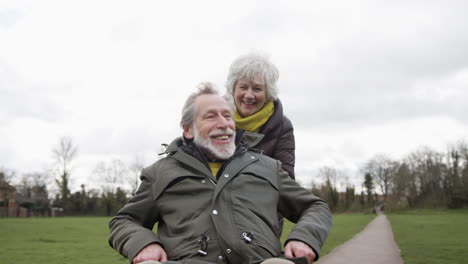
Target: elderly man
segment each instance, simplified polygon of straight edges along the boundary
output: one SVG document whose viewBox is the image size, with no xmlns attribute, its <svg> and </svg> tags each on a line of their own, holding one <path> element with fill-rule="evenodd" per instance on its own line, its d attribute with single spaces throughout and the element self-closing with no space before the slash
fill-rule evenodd
<svg viewBox="0 0 468 264">
<path fill-rule="evenodd" d="M 137 193 L 116 215 L 110 222 L 110 245 L 133 263 L 155 263 L 169 261 L 173 263 L 230 263 L 234 264 L 265 263 L 310 263 L 318 258 L 320 249 L 326 238 L 331 227 L 331 216 L 327 204 L 307 190 L 301 187 L 282 170 L 280 162 L 246 148 L 244 144 L 237 142 L 233 117 L 233 107 L 208 83 L 202 83 L 197 92 L 191 95 L 187 100 L 182 111 L 181 127 L 183 128 L 183 137 L 175 139 L 169 146 L 166 152 L 167 156 L 142 171 L 141 177 L 142 182 Z M 283 256 L 280 240 L 274 232 L 278 226 L 278 212 L 296 224 L 286 240 Z M 158 223 L 157 235 L 151 231 L 155 223 Z"/>
</svg>

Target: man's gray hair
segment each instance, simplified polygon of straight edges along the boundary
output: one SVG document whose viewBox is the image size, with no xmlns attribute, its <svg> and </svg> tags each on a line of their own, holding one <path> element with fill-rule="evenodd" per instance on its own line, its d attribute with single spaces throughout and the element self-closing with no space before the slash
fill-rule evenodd
<svg viewBox="0 0 468 264">
<path fill-rule="evenodd" d="M 196 115 L 196 111 L 197 111 L 195 103 L 196 98 L 202 95 L 212 94 L 213 95 L 219 95 L 219 91 L 218 91 L 213 83 L 209 82 L 203 82 L 197 85 L 197 91 L 191 94 L 187 99 L 183 107 L 182 112 L 182 117 L 180 123 L 180 127 L 185 128 L 192 127 L 194 123 L 194 119 Z M 227 97 L 223 97 L 227 102 L 231 110 L 234 111 L 234 107 L 233 103 L 229 101 Z"/>
<path fill-rule="evenodd" d="M 231 65 L 229 71 L 226 84 L 227 93 L 232 96 L 234 95 L 234 89 L 238 80 L 245 78 L 255 83 L 264 82 L 266 89 L 266 97 L 267 101 L 273 100 L 277 100 L 278 90 L 276 84 L 279 77 L 279 72 L 275 65 L 271 62 L 267 56 L 258 52 L 252 52 L 245 55 L 242 55 L 235 59 Z M 261 79 L 259 80 L 259 75 Z"/>
</svg>

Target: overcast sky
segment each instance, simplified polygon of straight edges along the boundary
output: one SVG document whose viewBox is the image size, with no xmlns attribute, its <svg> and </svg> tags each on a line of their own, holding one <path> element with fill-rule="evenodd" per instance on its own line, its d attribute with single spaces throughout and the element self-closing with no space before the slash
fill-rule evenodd
<svg viewBox="0 0 468 264">
<path fill-rule="evenodd" d="M 468 1 L 273 1 L 99 1 L 36 1 L 0 0 L 0 167 L 15 170 L 19 174 L 44 170 L 52 166 L 51 150 L 63 135 L 71 137 L 80 150 L 73 165 L 72 182 L 74 188 L 89 181 L 96 164 L 118 158 L 129 163 L 138 154 L 148 166 L 157 158 L 161 143 L 168 143 L 181 134 L 179 123 L 181 106 L 188 95 L 200 81 L 213 81 L 223 91 L 228 68 L 233 59 L 252 50 L 263 51 L 269 55 L 280 71 L 279 87 L 285 113 L 293 122 L 296 138 L 296 174 L 300 183 L 320 182 L 316 175 L 317 169 L 323 166 L 331 166 L 341 170 L 357 185 L 362 184 L 361 165 L 375 154 L 384 153 L 397 160 L 424 145 L 444 152 L 447 145 L 468 138 Z"/>
</svg>

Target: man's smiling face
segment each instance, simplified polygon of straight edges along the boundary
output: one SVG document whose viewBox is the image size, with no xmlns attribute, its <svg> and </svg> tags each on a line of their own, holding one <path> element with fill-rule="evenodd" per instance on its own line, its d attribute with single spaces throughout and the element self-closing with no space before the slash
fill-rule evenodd
<svg viewBox="0 0 468 264">
<path fill-rule="evenodd" d="M 231 157 L 235 150 L 235 124 L 232 115 L 232 111 L 225 99 L 218 95 L 212 94 L 206 94 L 204 95 L 200 95 L 195 101 L 195 112 L 194 125 L 190 128 L 185 130 L 184 133 L 185 137 L 194 139 L 195 144 L 212 159 L 227 159 Z"/>
</svg>

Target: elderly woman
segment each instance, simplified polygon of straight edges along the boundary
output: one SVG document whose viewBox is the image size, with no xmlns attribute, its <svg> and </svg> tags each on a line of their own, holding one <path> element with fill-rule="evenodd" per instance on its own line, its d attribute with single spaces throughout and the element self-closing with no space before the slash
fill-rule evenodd
<svg viewBox="0 0 468 264">
<path fill-rule="evenodd" d="M 295 147 L 295 143 L 292 123 L 287 117 L 283 115 L 283 110 L 281 102 L 277 96 L 278 92 L 276 84 L 279 77 L 279 73 L 276 67 L 269 60 L 265 55 L 253 53 L 238 57 L 231 65 L 228 75 L 226 86 L 228 95 L 231 95 L 236 107 L 236 111 L 234 117 L 237 128 L 245 130 L 244 134 L 253 133 L 257 133 L 263 135 L 261 141 L 257 142 L 250 146 L 260 150 L 266 155 L 281 161 L 283 169 L 288 172 L 289 176 L 294 179 Z"/>
</svg>

